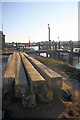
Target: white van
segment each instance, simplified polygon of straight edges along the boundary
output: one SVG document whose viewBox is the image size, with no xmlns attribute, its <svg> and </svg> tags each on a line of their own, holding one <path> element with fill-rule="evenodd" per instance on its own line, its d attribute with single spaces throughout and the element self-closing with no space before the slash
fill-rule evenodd
<svg viewBox="0 0 80 120">
<path fill-rule="evenodd" d="M 74 48 L 73 51 L 75 51 L 80 52 L 80 48 Z"/>
</svg>

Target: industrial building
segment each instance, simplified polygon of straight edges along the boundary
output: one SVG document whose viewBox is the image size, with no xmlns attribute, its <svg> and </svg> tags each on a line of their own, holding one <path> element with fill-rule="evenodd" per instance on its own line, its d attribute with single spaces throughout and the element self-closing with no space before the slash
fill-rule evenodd
<svg viewBox="0 0 80 120">
<path fill-rule="evenodd" d="M 3 31 L 0 31 L 0 49 L 3 49 L 5 46 L 5 34 L 4 36 Z"/>
</svg>

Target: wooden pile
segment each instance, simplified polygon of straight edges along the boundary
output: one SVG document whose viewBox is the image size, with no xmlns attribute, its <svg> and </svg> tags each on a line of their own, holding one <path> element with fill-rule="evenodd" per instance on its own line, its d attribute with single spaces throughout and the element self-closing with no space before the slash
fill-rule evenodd
<svg viewBox="0 0 80 120">
<path fill-rule="evenodd" d="M 50 69 L 46 66 L 37 60 L 32 57 L 31 57 L 25 53 L 24 54 L 30 61 L 40 73 L 45 79 L 48 85 L 53 89 L 58 88 L 62 88 L 62 79 L 61 75 L 60 75 L 54 71 Z"/>
<path fill-rule="evenodd" d="M 55 72 L 51 70 L 47 67 L 38 61 L 26 54 L 22 52 L 14 52 L 11 58 L 5 73 L 4 78 L 4 84 L 7 91 L 7 92 L 11 94 L 17 98 L 22 100 L 22 103 L 24 107 L 26 107 L 31 108 L 36 106 L 36 98 L 37 96 L 39 100 L 43 102 L 49 102 L 53 101 L 54 90 L 55 88 L 60 89 L 62 86 L 62 79 L 60 75 Z"/>
</svg>

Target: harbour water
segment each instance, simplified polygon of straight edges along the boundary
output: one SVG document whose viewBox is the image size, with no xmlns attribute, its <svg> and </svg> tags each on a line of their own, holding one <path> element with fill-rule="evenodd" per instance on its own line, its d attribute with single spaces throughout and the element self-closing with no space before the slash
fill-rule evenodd
<svg viewBox="0 0 80 120">
<path fill-rule="evenodd" d="M 11 54 L 8 59 L 7 65 L 8 65 L 10 60 L 12 56 Z"/>
<path fill-rule="evenodd" d="M 72 67 L 74 67 L 78 69 L 80 69 L 80 58 L 77 57 L 73 58 L 73 59 L 72 63 L 69 63 L 69 60 L 65 58 L 65 55 L 64 57 L 64 62 L 63 60 L 64 63 L 72 65 Z M 46 57 L 46 53 L 41 53 L 40 55 L 44 57 Z M 49 55 L 48 56 L 49 58 Z"/>
<path fill-rule="evenodd" d="M 72 63 L 69 63 L 69 56 L 64 55 L 64 61 L 63 62 L 67 64 L 71 64 L 73 68 L 74 67 L 78 69 L 80 69 L 80 57 L 78 58 L 79 57 L 74 57 Z M 46 53 L 40 53 L 40 56 L 46 57 Z M 32 48 L 36 49 L 34 50 L 38 50 L 38 46 L 36 46 Z M 48 56 L 49 58 L 49 55 Z"/>
<path fill-rule="evenodd" d="M 78 58 L 79 57 L 75 57 L 75 59 L 74 57 L 71 65 L 76 68 L 79 69 L 80 69 L 80 57 Z M 69 61 L 66 61 L 64 62 L 70 64 Z"/>
</svg>

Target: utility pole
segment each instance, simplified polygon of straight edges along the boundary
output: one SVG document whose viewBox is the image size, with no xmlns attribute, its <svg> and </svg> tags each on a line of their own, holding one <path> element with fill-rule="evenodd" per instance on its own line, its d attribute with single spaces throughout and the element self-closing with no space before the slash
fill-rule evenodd
<svg viewBox="0 0 80 120">
<path fill-rule="evenodd" d="M 3 31 L 3 22 L 2 24 L 2 33 Z"/>
<path fill-rule="evenodd" d="M 70 47 L 69 45 L 71 52 L 69 55 L 69 62 L 72 66 L 73 62 L 73 41 L 71 39 L 69 42 Z"/>
<path fill-rule="evenodd" d="M 59 33 L 58 36 L 58 49 L 60 49 L 60 44 Z M 60 61 L 60 52 L 58 52 L 58 58 Z"/>
<path fill-rule="evenodd" d="M 58 49 L 60 49 L 60 44 L 59 33 L 58 36 Z"/>
<path fill-rule="evenodd" d="M 49 41 L 49 47 L 51 50 L 50 40 L 51 42 L 50 37 L 50 28 L 48 23 L 48 30 L 49 34 L 48 32 L 49 39 L 48 37 Z"/>
</svg>

